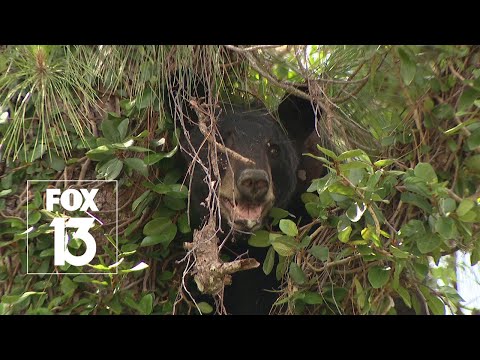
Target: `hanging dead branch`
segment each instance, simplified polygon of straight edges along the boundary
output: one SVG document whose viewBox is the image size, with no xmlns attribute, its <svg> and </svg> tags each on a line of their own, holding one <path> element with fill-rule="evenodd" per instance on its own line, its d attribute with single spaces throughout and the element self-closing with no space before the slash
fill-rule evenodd
<svg viewBox="0 0 480 360">
<path fill-rule="evenodd" d="M 193 243 L 184 243 L 184 249 L 192 252 L 195 259 L 195 264 L 193 268 L 194 279 L 200 291 L 207 294 L 218 295 L 223 291 L 224 286 L 231 284 L 231 274 L 240 271 L 248 270 L 256 268 L 260 265 L 255 259 L 251 258 L 241 259 L 230 262 L 222 262 L 219 257 L 218 239 L 217 235 L 215 220 L 210 218 L 208 223 L 200 230 L 194 230 Z"/>
<path fill-rule="evenodd" d="M 210 211 L 210 215 L 206 224 L 201 230 L 194 230 L 193 243 L 184 243 L 184 247 L 194 258 L 194 263 L 192 273 L 198 288 L 203 293 L 220 296 L 223 292 L 224 286 L 229 285 L 232 283 L 231 274 L 240 271 L 248 270 L 256 268 L 260 265 L 255 259 L 249 258 L 235 260 L 231 262 L 224 262 L 220 260 L 219 255 L 220 251 L 219 246 L 217 218 L 214 213 Z M 256 164 L 251 160 L 246 158 L 216 141 L 214 135 L 216 118 L 210 107 L 206 104 L 200 104 L 195 100 L 191 100 L 190 104 L 197 114 L 199 121 L 198 125 L 200 130 L 207 140 L 209 150 L 216 149 L 214 152 L 209 151 L 210 158 L 210 162 L 215 164 L 214 172 L 219 179 L 218 167 L 216 156 L 216 150 L 218 150 L 237 160 L 250 164 Z M 209 202 L 214 194 L 211 193 L 206 201 Z"/>
</svg>

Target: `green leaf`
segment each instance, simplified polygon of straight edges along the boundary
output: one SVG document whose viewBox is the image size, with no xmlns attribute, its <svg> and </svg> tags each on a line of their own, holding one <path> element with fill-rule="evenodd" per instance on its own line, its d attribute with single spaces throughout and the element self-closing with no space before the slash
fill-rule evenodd
<svg viewBox="0 0 480 360">
<path fill-rule="evenodd" d="M 428 273 L 429 269 L 428 265 L 422 264 L 423 263 L 414 262 L 413 265 L 415 272 L 420 280 L 423 281 Z"/>
<path fill-rule="evenodd" d="M 0 191 L 0 198 L 8 195 L 11 193 L 12 193 L 13 190 L 11 189 L 7 189 Z"/>
<path fill-rule="evenodd" d="M 307 279 L 303 271 L 295 262 L 291 262 L 290 264 L 289 273 L 290 277 L 294 280 L 293 281 L 299 285 L 301 285 L 305 283 Z"/>
<path fill-rule="evenodd" d="M 151 191 L 152 190 L 148 190 L 146 191 L 132 203 L 132 211 L 135 212 L 135 211 L 142 201 L 143 201 L 147 198 Z"/>
<path fill-rule="evenodd" d="M 324 213 L 325 215 L 325 210 L 321 203 L 315 202 L 310 202 L 305 204 L 305 208 L 307 212 L 313 219 L 321 217 Z"/>
<path fill-rule="evenodd" d="M 323 302 L 323 300 L 322 295 L 314 292 L 308 291 L 304 293 L 306 294 L 305 295 L 302 300 L 307 304 L 312 305 L 316 305 L 324 303 Z"/>
<path fill-rule="evenodd" d="M 319 202 L 319 196 L 315 194 L 311 193 L 304 193 L 301 195 L 301 199 L 304 204 L 306 204 L 310 202 Z M 285 215 L 284 217 L 286 217 Z"/>
<path fill-rule="evenodd" d="M 383 287 L 388 282 L 390 274 L 390 269 L 388 268 L 383 267 L 379 266 L 372 266 L 368 271 L 368 279 L 373 288 L 377 289 Z"/>
<path fill-rule="evenodd" d="M 173 198 L 178 199 L 183 199 L 188 198 L 188 190 L 186 186 L 181 184 L 170 184 L 160 183 L 162 184 L 157 184 L 151 189 L 160 194 L 165 194 Z"/>
<path fill-rule="evenodd" d="M 188 194 L 189 195 L 187 186 L 182 184 L 171 184 L 169 185 L 170 189 L 171 190 L 166 193 L 170 197 L 178 199 L 184 199 L 188 198 Z"/>
<path fill-rule="evenodd" d="M 44 142 L 40 142 L 39 144 L 34 144 L 33 152 L 32 152 L 30 157 L 29 160 L 30 162 L 34 162 L 36 160 L 41 158 L 45 154 L 47 147 Z"/>
<path fill-rule="evenodd" d="M 424 180 L 415 176 L 411 176 L 413 177 L 407 177 L 404 181 L 404 182 L 406 189 L 414 193 L 419 195 L 424 198 L 428 198 L 430 197 L 430 193 L 429 186 Z"/>
<path fill-rule="evenodd" d="M 444 215 L 447 215 L 454 211 L 456 208 L 456 203 L 454 199 L 450 198 L 441 198 L 439 202 L 439 207 L 441 211 Z"/>
<path fill-rule="evenodd" d="M 175 146 L 170 152 L 166 153 L 160 153 L 150 154 L 146 155 L 145 159 L 144 160 L 145 164 L 150 165 L 152 165 L 156 163 L 165 158 L 171 158 L 177 151 L 179 146 Z"/>
<path fill-rule="evenodd" d="M 475 205 L 474 201 L 470 199 L 463 199 L 460 203 L 456 211 L 457 215 L 460 217 L 464 216 L 467 213 L 472 209 Z"/>
<path fill-rule="evenodd" d="M 127 293 L 127 296 L 125 296 L 124 300 L 123 300 L 125 304 L 132 308 L 133 309 L 139 312 L 140 312 L 139 306 L 135 300 L 133 298 L 130 293 Z"/>
<path fill-rule="evenodd" d="M 415 237 L 418 249 L 422 254 L 426 254 L 431 252 L 433 251 L 440 246 L 442 242 L 440 237 L 438 235 L 430 233 L 426 233 L 425 235 L 421 236 Z"/>
<path fill-rule="evenodd" d="M 73 293 L 78 286 L 78 285 L 71 280 L 68 276 L 66 276 L 62 279 L 60 287 L 63 294 L 73 294 Z"/>
<path fill-rule="evenodd" d="M 338 156 L 337 161 L 342 161 L 350 158 L 357 157 L 358 157 L 362 155 L 366 155 L 364 151 L 360 149 L 354 149 L 356 150 L 351 150 L 344 152 Z"/>
<path fill-rule="evenodd" d="M 54 256 L 54 249 L 52 248 L 48 249 L 46 249 L 41 251 L 39 255 L 40 258 L 43 258 L 47 257 Z"/>
<path fill-rule="evenodd" d="M 283 209 L 275 207 L 274 207 L 270 210 L 269 215 L 269 216 L 275 219 L 282 219 L 288 216 L 289 214 L 289 212 Z"/>
<path fill-rule="evenodd" d="M 357 300 L 358 305 L 360 309 L 363 309 L 365 306 L 365 301 L 366 299 L 365 292 L 360 282 L 357 277 L 354 277 L 354 282 L 356 290 Z"/>
<path fill-rule="evenodd" d="M 401 297 L 407 307 L 410 308 L 412 307 L 411 298 L 409 292 L 403 287 L 399 285 L 396 290 L 396 291 Z"/>
<path fill-rule="evenodd" d="M 126 158 L 123 160 L 126 166 L 130 168 L 135 170 L 141 174 L 146 177 L 148 176 L 148 172 L 146 164 L 141 159 L 137 158 Z"/>
<path fill-rule="evenodd" d="M 297 247 L 297 243 L 287 236 L 281 236 L 279 237 L 278 237 L 272 241 L 272 245 L 275 250 L 279 255 L 284 256 L 289 256 L 294 255 Z"/>
<path fill-rule="evenodd" d="M 401 194 L 401 201 L 414 205 L 425 211 L 428 215 L 432 213 L 432 207 L 430 203 L 422 197 L 412 193 L 406 192 Z"/>
<path fill-rule="evenodd" d="M 269 215 L 269 216 L 273 218 L 272 226 L 276 226 L 279 222 L 281 219 L 286 218 L 289 214 L 289 212 L 283 209 L 274 207 L 270 210 Z M 314 194 L 309 194 L 312 195 Z"/>
<path fill-rule="evenodd" d="M 345 216 L 341 216 L 339 221 L 337 225 L 338 237 L 341 242 L 346 243 L 349 241 L 349 238 L 352 231 L 352 227 L 349 225 L 351 224 L 349 220 Z"/>
<path fill-rule="evenodd" d="M 338 238 L 341 242 L 346 243 L 349 241 L 351 232 L 352 232 L 352 228 L 351 226 L 347 226 L 338 232 Z"/>
<path fill-rule="evenodd" d="M 98 175 L 100 178 L 104 178 L 107 180 L 112 180 L 116 179 L 122 170 L 123 168 L 123 163 L 120 159 L 114 158 L 102 165 L 98 168 Z"/>
<path fill-rule="evenodd" d="M 336 287 L 331 290 L 329 288 L 328 292 L 324 293 L 324 297 L 328 300 L 333 303 L 338 304 L 343 300 L 348 293 L 350 291 L 345 288 L 340 287 Z"/>
<path fill-rule="evenodd" d="M 209 314 L 213 312 L 213 310 L 212 306 L 205 302 L 201 302 L 197 304 L 198 308 L 199 308 L 201 313 L 204 314 Z"/>
<path fill-rule="evenodd" d="M 143 270 L 149 267 L 149 265 L 143 262 L 140 262 L 140 263 L 129 269 L 124 269 L 120 270 L 120 273 L 124 274 L 125 273 L 135 272 Z"/>
<path fill-rule="evenodd" d="M 464 161 L 464 163 L 467 169 L 474 173 L 480 174 L 480 154 L 479 154 L 468 157 Z"/>
<path fill-rule="evenodd" d="M 476 222 L 477 218 L 477 212 L 473 209 L 464 214 L 458 218 L 461 222 L 467 223 L 471 223 Z"/>
<path fill-rule="evenodd" d="M 435 223 L 435 231 L 439 233 L 444 239 L 454 239 L 458 234 L 457 228 L 456 227 L 455 222 L 453 219 L 444 217 L 440 217 Z"/>
<path fill-rule="evenodd" d="M 164 179 L 163 178 L 163 183 L 168 184 L 174 184 L 178 182 L 184 175 L 181 169 L 177 168 L 174 168 L 166 173 Z"/>
<path fill-rule="evenodd" d="M 455 115 L 455 111 L 452 105 L 448 103 L 443 103 L 439 105 L 438 105 L 432 110 L 432 114 L 437 118 L 441 120 L 447 120 L 452 119 Z M 459 113 L 456 115 L 461 116 Z"/>
<path fill-rule="evenodd" d="M 63 171 L 65 167 L 65 160 L 57 155 L 55 154 L 51 154 L 51 158 L 49 158 L 50 167 L 55 170 L 58 171 Z"/>
<path fill-rule="evenodd" d="M 286 258 L 282 256 L 279 256 L 279 260 L 276 269 L 276 277 L 277 281 L 280 281 L 284 274 L 287 266 Z"/>
<path fill-rule="evenodd" d="M 360 220 L 367 208 L 365 204 L 364 203 L 360 203 L 361 205 L 358 204 L 358 202 L 355 202 L 347 209 L 346 214 L 347 218 L 352 222 L 356 222 Z"/>
<path fill-rule="evenodd" d="M 438 179 L 434 169 L 433 168 L 429 163 L 418 163 L 415 168 L 414 171 L 415 176 L 424 180 L 425 182 L 430 183 L 437 183 Z"/>
<path fill-rule="evenodd" d="M 467 145 L 470 151 L 471 150 L 472 151 L 479 147 L 480 147 L 480 128 L 476 129 L 478 130 L 473 131 L 467 140 Z"/>
<path fill-rule="evenodd" d="M 153 294 L 147 294 L 141 299 L 138 305 L 138 308 L 140 312 L 144 315 L 150 315 L 153 309 Z"/>
<path fill-rule="evenodd" d="M 328 149 L 322 147 L 318 145 L 317 146 L 318 150 L 319 150 L 326 155 L 335 160 L 337 160 L 337 157 L 334 152 Z"/>
<path fill-rule="evenodd" d="M 381 242 L 379 237 L 380 236 L 376 234 L 376 229 L 369 225 L 367 225 L 367 227 L 363 229 L 362 228 L 361 235 L 364 240 L 371 241 L 376 245 L 379 246 L 381 246 Z"/>
<path fill-rule="evenodd" d="M 191 229 L 188 223 L 188 215 L 189 214 L 185 213 L 178 218 L 177 222 L 178 230 L 183 234 L 190 233 L 191 231 Z"/>
<path fill-rule="evenodd" d="M 163 153 L 157 153 L 153 154 L 147 154 L 144 159 L 145 164 L 148 165 L 152 165 L 161 160 L 165 157 L 165 154 Z"/>
<path fill-rule="evenodd" d="M 328 173 L 327 175 L 320 179 L 315 179 L 313 180 L 311 185 L 307 190 L 307 192 L 311 192 L 316 191 L 320 194 L 324 192 L 328 187 L 337 181 L 337 176 L 332 173 Z"/>
<path fill-rule="evenodd" d="M 115 126 L 114 121 L 106 119 L 102 121 L 101 126 L 102 132 L 105 138 L 106 138 L 111 142 L 121 142 L 120 134 L 116 127 Z"/>
<path fill-rule="evenodd" d="M 91 159 L 96 161 L 100 161 L 105 160 L 110 157 L 114 155 L 114 150 L 105 145 L 102 145 L 94 149 L 90 150 L 86 152 L 86 156 Z"/>
<path fill-rule="evenodd" d="M 146 108 L 151 105 L 152 105 L 154 97 L 154 95 L 151 88 L 150 87 L 146 87 L 143 92 L 143 93 L 140 98 L 137 98 L 136 104 L 135 104 L 138 109 L 141 110 Z"/>
<path fill-rule="evenodd" d="M 33 225 L 37 223 L 41 218 L 41 213 L 37 211 L 36 211 L 32 213 L 28 216 L 28 225 Z"/>
<path fill-rule="evenodd" d="M 302 249 L 306 249 L 310 244 L 312 240 L 310 236 L 308 235 L 305 235 L 299 244 L 299 247 Z"/>
<path fill-rule="evenodd" d="M 427 298 L 427 304 L 429 308 L 434 315 L 444 315 L 445 313 L 445 306 L 442 300 L 435 296 L 431 296 Z"/>
<path fill-rule="evenodd" d="M 9 189 L 12 185 L 13 176 L 13 172 L 11 173 L 2 175 L 4 176 L 0 181 L 1 186 L 5 189 Z"/>
<path fill-rule="evenodd" d="M 269 232 L 264 230 L 261 230 L 254 232 L 250 238 L 249 237 L 248 243 L 250 246 L 257 247 L 267 247 L 271 245 L 269 237 Z"/>
<path fill-rule="evenodd" d="M 313 255 L 314 257 L 323 262 L 327 261 L 329 257 L 329 251 L 328 247 L 315 245 L 309 250 L 309 253 Z"/>
<path fill-rule="evenodd" d="M 130 151 L 142 153 L 149 152 L 153 152 L 153 150 L 147 148 L 136 146 L 128 146 L 128 150 Z"/>
<path fill-rule="evenodd" d="M 405 251 L 401 250 L 396 247 L 392 245 L 390 245 L 390 250 L 393 256 L 397 258 L 404 259 L 408 258 L 410 254 Z"/>
<path fill-rule="evenodd" d="M 117 129 L 119 133 L 119 135 L 120 141 L 124 140 L 126 136 L 128 131 L 129 119 L 127 118 L 123 120 L 122 120 L 118 126 Z"/>
<path fill-rule="evenodd" d="M 170 196 L 171 192 L 163 198 L 164 203 L 168 208 L 173 210 L 178 211 L 185 209 L 186 207 L 185 201 L 177 196 L 175 197 Z"/>
<path fill-rule="evenodd" d="M 465 89 L 459 99 L 458 104 L 457 111 L 467 111 L 480 96 L 480 91 L 470 87 Z"/>
<path fill-rule="evenodd" d="M 393 289 L 397 289 L 400 285 L 399 283 L 400 279 L 400 276 L 402 272 L 405 267 L 405 262 L 401 260 L 398 260 L 396 264 L 393 277 L 392 286 Z"/>
<path fill-rule="evenodd" d="M 410 220 L 409 222 L 401 227 L 399 235 L 403 238 L 407 237 L 418 236 L 423 236 L 426 232 L 423 222 L 419 220 Z"/>
<path fill-rule="evenodd" d="M 394 160 L 390 159 L 384 159 L 374 162 L 374 164 L 375 166 L 381 168 L 391 165 L 395 162 Z"/>
<path fill-rule="evenodd" d="M 175 224 L 169 223 L 164 229 L 162 233 L 145 237 L 140 245 L 141 247 L 150 246 L 158 244 L 163 244 L 166 248 L 175 237 L 177 232 L 177 227 Z"/>
<path fill-rule="evenodd" d="M 93 280 L 91 276 L 85 275 L 80 275 L 73 278 L 73 282 L 78 283 L 89 283 Z"/>
<path fill-rule="evenodd" d="M 461 130 L 462 128 L 467 126 L 478 121 L 478 119 L 477 118 L 474 118 L 470 119 L 444 132 L 445 135 L 449 136 L 454 134 Z"/>
<path fill-rule="evenodd" d="M 21 295 L 3 295 L 1 299 L 1 303 L 7 304 L 14 305 L 21 302 L 27 298 L 33 295 L 44 295 L 47 293 L 43 292 L 26 292 Z"/>
<path fill-rule="evenodd" d="M 279 223 L 280 230 L 286 235 L 294 237 L 298 235 L 298 230 L 296 224 L 292 221 L 288 219 L 281 219 Z"/>
<path fill-rule="evenodd" d="M 159 217 L 161 218 L 156 218 L 150 221 L 144 226 L 143 230 L 143 234 L 148 236 L 149 235 L 157 235 L 163 233 L 168 226 L 172 223 L 170 219 L 163 217 Z"/>
<path fill-rule="evenodd" d="M 330 193 L 334 193 L 342 195 L 349 197 L 355 194 L 355 190 L 351 187 L 340 183 L 341 182 L 336 182 L 328 187 L 328 189 Z"/>
<path fill-rule="evenodd" d="M 367 169 L 371 168 L 371 165 L 361 161 L 352 161 L 342 164 L 339 165 L 339 168 L 342 173 L 344 173 L 347 171 L 355 169 Z"/>
<path fill-rule="evenodd" d="M 275 256 L 275 251 L 273 247 L 270 247 L 266 255 L 263 265 L 263 272 L 266 274 L 264 275 L 269 275 L 273 269 Z"/>
<path fill-rule="evenodd" d="M 398 53 L 400 57 L 401 63 L 400 73 L 403 81 L 407 86 L 410 85 L 414 78 L 415 77 L 417 65 L 416 65 L 415 61 L 412 61 L 410 57 L 402 48 L 398 48 Z"/>
</svg>

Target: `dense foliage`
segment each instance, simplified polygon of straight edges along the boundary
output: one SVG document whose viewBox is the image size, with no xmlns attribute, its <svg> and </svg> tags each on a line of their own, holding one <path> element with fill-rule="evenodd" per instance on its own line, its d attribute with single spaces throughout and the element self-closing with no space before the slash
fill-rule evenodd
<svg viewBox="0 0 480 360">
<path fill-rule="evenodd" d="M 275 272 L 283 287 L 273 314 L 394 314 L 396 304 L 431 314 L 461 313 L 464 309 L 456 289 L 455 264 L 451 257 L 457 250 L 469 254 L 472 265 L 479 261 L 480 185 L 480 48 L 476 46 L 19 46 L 5 46 L 0 51 L 0 314 L 165 314 L 210 313 L 215 311 L 207 302 L 195 302 L 196 287 L 187 283 L 189 265 L 182 244 L 193 236 L 188 215 L 188 186 L 187 165 L 179 157 L 178 135 L 182 129 L 173 119 L 165 101 L 172 72 L 188 83 L 201 80 L 212 85 L 222 98 L 237 101 L 262 100 L 273 114 L 284 93 L 299 93 L 298 84 L 307 84 L 311 101 L 321 119 L 318 132 L 334 142 L 334 149 L 318 143 L 320 154 L 307 154 L 329 169 L 327 176 L 315 180 L 301 198 L 311 219 L 306 224 L 285 209 L 272 209 L 270 225 L 249 238 L 250 246 L 270 247 L 262 265 L 265 273 Z M 119 272 L 115 275 L 74 275 L 82 269 L 67 265 L 59 270 L 73 275 L 27 275 L 26 237 L 28 232 L 30 261 L 28 271 L 44 273 L 53 269 L 53 245 L 48 221 L 60 214 L 42 209 L 45 182 L 32 182 L 27 190 L 27 180 L 55 180 L 58 184 L 67 180 L 94 179 L 118 180 L 118 194 L 105 184 L 102 213 L 107 242 L 100 246 L 100 263 L 92 266 L 94 272 Z M 109 200 L 119 195 L 118 262 L 110 248 L 115 242 L 115 205 Z M 68 243 L 72 253 L 82 248 L 80 240 Z"/>
</svg>

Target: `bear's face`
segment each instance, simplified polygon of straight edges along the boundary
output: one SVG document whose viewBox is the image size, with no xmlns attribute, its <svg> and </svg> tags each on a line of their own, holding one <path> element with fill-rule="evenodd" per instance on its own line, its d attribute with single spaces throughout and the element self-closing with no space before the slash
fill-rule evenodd
<svg viewBox="0 0 480 360">
<path fill-rule="evenodd" d="M 219 191 L 219 201 L 221 213 L 224 221 L 230 225 L 234 230 L 242 232 L 250 232 L 261 228 L 272 206 L 282 207 L 287 204 L 296 187 L 296 171 L 298 164 L 298 157 L 292 143 L 276 121 L 264 110 L 250 110 L 238 107 L 229 110 L 218 119 L 218 128 L 225 146 L 240 155 L 250 160 L 250 163 L 223 153 L 218 153 L 221 181 Z"/>
<path fill-rule="evenodd" d="M 222 218 L 223 228 L 228 231 L 230 227 L 238 232 L 249 233 L 262 227 L 272 206 L 286 208 L 295 193 L 304 192 L 312 174 L 318 175 L 318 169 L 310 169 L 301 154 L 312 151 L 306 147 L 307 138 L 314 136 L 318 139 L 314 133 L 316 119 L 310 101 L 290 95 L 283 99 L 278 109 L 279 122 L 270 115 L 264 106 L 253 110 L 249 107 L 227 104 L 223 104 L 222 109 L 216 118 L 216 126 L 218 130 L 216 141 L 248 160 L 240 159 L 217 150 L 217 161 L 220 174 L 220 185 L 217 192 L 213 197 L 209 197 L 209 187 L 206 182 L 211 178 L 204 172 L 210 166 L 205 136 L 201 132 L 198 126 L 198 119 L 193 111 L 186 106 L 182 111 L 189 114 L 184 119 L 189 135 L 181 137 L 183 155 L 189 164 L 198 156 L 201 160 L 202 166 L 193 161 L 193 176 L 190 189 L 191 218 L 194 223 L 202 222 L 206 214 L 205 199 L 218 200 Z M 298 180 L 297 172 L 305 175 Z M 315 164 L 309 167 L 319 167 Z"/>
</svg>

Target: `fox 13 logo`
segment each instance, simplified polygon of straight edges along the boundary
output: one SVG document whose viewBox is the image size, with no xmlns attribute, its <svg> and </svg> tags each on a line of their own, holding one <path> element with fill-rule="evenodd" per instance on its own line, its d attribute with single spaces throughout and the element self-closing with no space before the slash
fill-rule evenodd
<svg viewBox="0 0 480 360">
<path fill-rule="evenodd" d="M 111 263 L 118 263 L 118 202 L 117 181 L 113 180 L 52 181 L 48 180 L 27 180 L 27 188 L 34 200 L 27 203 L 27 217 L 32 217 L 36 214 L 42 214 L 32 227 L 32 222 L 27 218 L 27 274 L 99 274 L 98 269 L 104 270 L 100 274 L 117 274 L 110 270 L 104 259 Z M 50 234 L 50 242 L 39 241 L 37 235 L 40 229 L 46 234 Z M 41 266 L 34 266 L 35 272 L 29 271 L 33 263 Z M 101 201 L 101 205 L 96 204 L 99 197 Z M 117 256 L 112 258 L 112 253 Z"/>
</svg>

